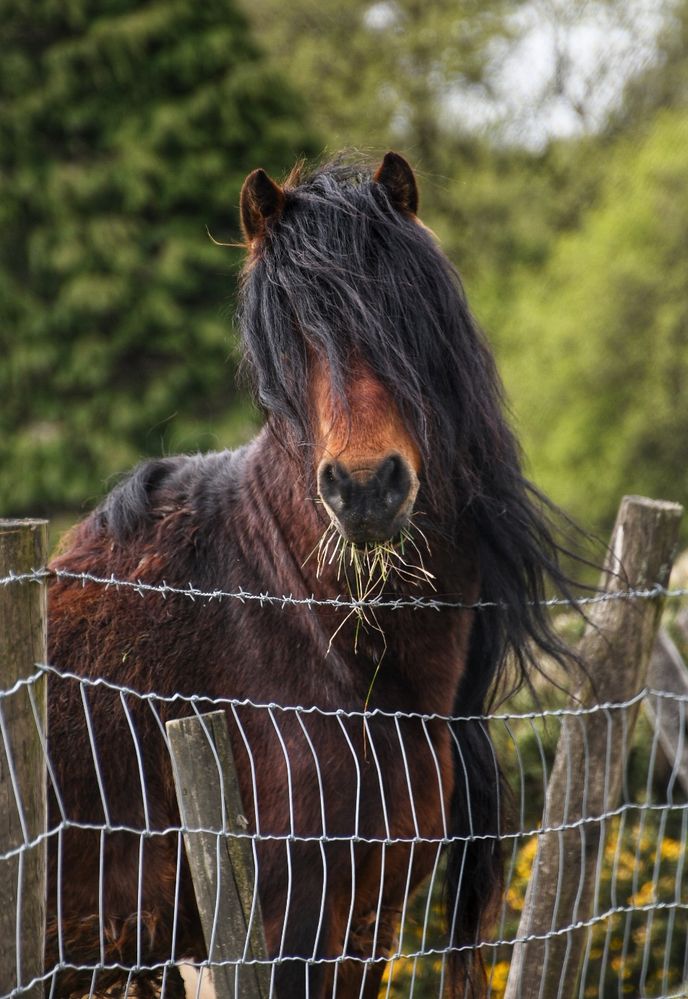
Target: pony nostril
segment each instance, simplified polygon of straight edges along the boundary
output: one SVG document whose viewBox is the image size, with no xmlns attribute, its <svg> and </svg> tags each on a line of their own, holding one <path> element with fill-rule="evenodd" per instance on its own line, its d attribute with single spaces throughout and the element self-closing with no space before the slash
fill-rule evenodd
<svg viewBox="0 0 688 999">
<path fill-rule="evenodd" d="M 318 489 L 323 500 L 337 513 L 341 512 L 349 501 L 351 489 L 351 481 L 349 475 L 342 466 L 335 462 L 328 462 L 321 465 L 318 475 Z"/>
<path fill-rule="evenodd" d="M 411 479 L 406 465 L 398 455 L 392 455 L 383 462 L 377 472 L 377 477 L 384 504 L 391 511 L 397 511 L 406 500 L 411 490 Z"/>
<path fill-rule="evenodd" d="M 341 486 L 348 480 L 348 476 L 344 469 L 336 463 L 332 462 L 324 465 L 321 470 L 321 482 L 329 488 L 337 488 Z"/>
</svg>

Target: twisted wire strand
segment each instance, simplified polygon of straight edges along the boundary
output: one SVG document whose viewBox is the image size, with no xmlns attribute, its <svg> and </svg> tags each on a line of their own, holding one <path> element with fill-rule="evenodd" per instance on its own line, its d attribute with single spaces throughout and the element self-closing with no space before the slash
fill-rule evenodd
<svg viewBox="0 0 688 999">
<path fill-rule="evenodd" d="M 165 582 L 154 584 L 139 580 L 118 579 L 115 575 L 100 576 L 87 572 L 78 572 L 62 569 L 39 568 L 23 573 L 10 572 L 0 579 L 0 586 L 26 582 L 38 582 L 48 579 L 62 579 L 99 585 L 109 588 L 128 589 L 142 596 L 151 593 L 157 593 L 165 598 L 172 595 L 208 601 L 226 599 L 270 605 L 312 607 L 327 607 L 346 610 L 359 609 L 365 607 L 396 610 L 404 608 L 441 610 L 446 609 L 468 610 L 507 609 L 505 602 L 447 600 L 424 596 L 392 598 L 379 596 L 368 599 L 349 599 L 339 596 L 334 598 L 298 597 L 291 594 L 278 595 L 267 592 L 257 593 L 243 589 L 228 591 L 220 589 L 204 590 L 189 582 L 186 587 L 174 586 Z M 667 588 L 659 583 L 651 587 L 626 589 L 570 599 L 555 597 L 536 602 L 539 607 L 582 607 L 621 600 L 632 600 L 664 598 L 678 598 L 688 596 L 688 587 Z"/>
<path fill-rule="evenodd" d="M 599 702 L 589 706 L 552 708 L 526 712 L 496 712 L 484 714 L 456 715 L 402 711 L 391 711 L 380 708 L 362 709 L 328 709 L 313 705 L 286 705 L 275 702 L 260 702 L 247 698 L 216 697 L 198 694 L 186 695 L 181 693 L 163 694 L 153 691 L 142 692 L 132 687 L 112 681 L 103 677 L 90 677 L 77 674 L 46 663 L 36 663 L 34 673 L 19 679 L 7 690 L 0 689 L 0 699 L 10 697 L 23 687 L 32 686 L 45 674 L 51 674 L 61 679 L 73 681 L 90 688 L 104 688 L 139 700 L 172 704 L 178 702 L 223 707 L 245 707 L 263 710 L 351 719 L 382 718 L 427 721 L 466 722 L 494 721 L 503 722 L 532 719 L 587 716 L 619 709 L 629 708 L 641 702 L 648 696 L 688 703 L 688 694 L 645 687 L 627 700 Z"/>
</svg>

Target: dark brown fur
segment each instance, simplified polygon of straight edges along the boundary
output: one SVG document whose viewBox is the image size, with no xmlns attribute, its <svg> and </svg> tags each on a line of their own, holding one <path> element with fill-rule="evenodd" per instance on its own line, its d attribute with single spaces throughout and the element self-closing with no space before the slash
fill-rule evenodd
<svg viewBox="0 0 688 999">
<path fill-rule="evenodd" d="M 353 652 L 353 623 L 343 630 L 335 649 L 327 655 L 328 641 L 342 618 L 334 611 L 285 610 L 228 600 L 207 602 L 178 597 L 141 596 L 114 588 L 61 581 L 51 591 L 51 662 L 80 674 L 105 677 L 136 690 L 239 698 L 356 711 L 362 708 L 380 650 L 380 636 L 367 636 L 358 655 Z M 333 578 L 315 580 L 315 562 L 301 566 L 324 528 L 319 511 L 294 481 L 287 455 L 265 432 L 243 453 L 168 461 L 168 470 L 150 493 L 150 511 L 123 545 L 96 515 L 75 530 L 68 549 L 53 567 L 184 586 L 191 579 L 201 586 L 295 594 L 335 596 L 342 590 Z M 381 614 L 389 647 L 374 687 L 372 706 L 389 710 L 450 714 L 466 651 L 471 613 L 454 613 L 449 620 L 432 611 Z M 178 836 L 172 834 L 144 839 L 142 912 L 144 964 L 205 955 L 187 870 L 183 865 L 176 953 L 170 953 Z M 360 837 L 385 838 L 383 807 L 373 750 L 380 761 L 392 839 L 416 836 L 398 736 L 392 719 L 370 719 L 366 751 L 361 717 L 345 720 L 361 773 Z M 77 685 L 52 679 L 49 738 L 68 819 L 101 825 L 105 819 Z M 100 689 L 87 691 L 111 824 L 144 829 L 142 793 L 131 733 L 118 693 Z M 99 960 L 98 913 L 99 832 L 71 831 L 64 833 L 62 899 L 64 953 L 68 962 L 87 965 Z M 123 832 L 105 835 L 105 963 L 135 964 L 139 836 Z M 302 717 L 320 760 L 328 837 L 355 834 L 356 765 L 336 718 L 315 715 Z M 256 761 L 261 832 L 281 836 L 289 833 L 286 765 L 279 741 L 265 710 L 246 707 L 238 711 Z M 318 843 L 290 845 L 293 881 L 285 955 L 312 955 L 322 887 L 322 857 Z M 143 755 L 147 803 L 152 829 L 179 826 L 169 762 L 160 730 L 146 702 L 127 699 Z M 276 714 L 290 752 L 297 836 L 322 836 L 320 795 L 313 757 L 293 711 Z M 400 722 L 421 838 L 444 836 L 435 765 L 419 720 Z M 351 897 L 350 844 L 328 843 L 326 921 L 316 950 L 319 957 L 336 957 L 342 950 Z M 380 886 L 381 847 L 361 842 L 355 846 L 356 886 L 350 948 L 357 957 L 369 957 Z M 277 954 L 282 933 L 287 885 L 286 844 L 265 841 L 259 848 L 261 897 L 270 953 Z M 383 912 L 398 914 L 380 930 L 376 955 L 389 953 L 406 885 L 410 847 L 398 844 L 386 847 Z M 442 774 L 446 813 L 454 786 L 451 740 L 447 724 L 429 724 Z M 248 818 L 255 829 L 255 811 L 246 750 L 230 713 L 230 726 Z M 305 994 L 303 962 L 285 962 L 277 978 L 280 998 Z M 477 594 L 468 535 L 464 555 L 450 570 L 468 600 Z M 58 961 L 58 934 L 55 920 L 56 852 L 51 851 L 48 966 Z M 363 965 L 352 962 L 339 968 L 337 996 L 358 995 Z M 411 881 L 417 884 L 433 867 L 437 846 L 416 845 Z M 329 995 L 332 967 L 325 963 L 310 970 L 310 996 Z M 63 973 L 59 993 L 72 995 L 89 988 L 90 973 Z M 162 720 L 190 711 L 184 702 L 157 706 Z M 369 969 L 365 996 L 376 995 L 382 964 Z M 284 518 L 285 492 L 299 517 Z M 102 974 L 97 986 L 102 990 L 119 976 Z M 53 798 L 52 822 L 60 818 Z"/>
</svg>

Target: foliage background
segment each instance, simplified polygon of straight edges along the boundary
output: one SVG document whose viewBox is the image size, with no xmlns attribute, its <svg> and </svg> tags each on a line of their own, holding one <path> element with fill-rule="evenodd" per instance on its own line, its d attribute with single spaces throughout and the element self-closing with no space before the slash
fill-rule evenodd
<svg viewBox="0 0 688 999">
<path fill-rule="evenodd" d="M 0 373 L 0 508 L 4 514 L 48 514 L 93 502 L 104 490 L 108 478 L 149 453 L 230 444 L 249 434 L 246 402 L 233 385 L 236 348 L 231 322 L 231 302 L 240 252 L 212 245 L 207 229 L 221 242 L 238 240 L 236 204 L 242 179 L 257 161 L 278 172 L 295 156 L 320 148 L 306 122 L 306 101 L 278 75 L 254 38 L 245 14 L 232 0 L 163 0 L 142 4 L 128 0 L 82 0 L 21 4 L 1 0 L 0 79 L 0 318 L 2 367 Z"/>
<path fill-rule="evenodd" d="M 356 146 L 377 158 L 389 147 L 403 150 L 420 173 L 423 215 L 461 271 L 474 309 L 495 347 L 534 480 L 588 528 L 606 535 L 621 493 L 633 491 L 685 501 L 688 490 L 688 216 L 688 5 L 685 0 L 486 0 L 382 0 L 292 0 L 212 0 L 199 6 L 190 0 L 38 0 L 26 5 L 0 0 L 0 470 L 0 514 L 75 514 L 100 498 L 112 477 L 149 453 L 235 445 L 254 431 L 258 419 L 234 380 L 239 353 L 230 315 L 240 251 L 211 243 L 238 240 L 237 203 L 241 180 L 258 163 L 280 177 L 297 157 Z"/>
<path fill-rule="evenodd" d="M 237 200 L 243 176 L 257 165 L 284 176 L 296 158 L 355 146 L 375 158 L 394 147 L 410 158 L 421 180 L 421 212 L 461 271 L 472 306 L 494 345 L 533 479 L 589 529 L 606 537 L 622 492 L 635 492 L 688 502 L 688 0 L 315 0 L 68 0 L 0 1 L 0 516 L 47 515 L 62 524 L 96 503 L 112 478 L 143 457 L 163 452 L 233 446 L 253 434 L 259 419 L 235 380 L 238 354 L 231 307 L 241 250 L 214 244 L 238 241 Z M 667 966 L 665 916 L 653 926 L 608 926 L 590 944 L 590 995 L 636 994 L 642 976 L 649 995 L 681 980 L 682 955 Z M 618 879 L 600 886 L 628 900 L 643 896 L 646 872 L 659 863 L 656 891 L 674 891 L 685 829 L 655 828 L 611 827 L 607 848 L 620 858 Z M 437 969 L 391 968 L 389 995 L 406 995 L 415 973 L 415 996 L 436 995 Z M 532 857 L 532 841 L 524 841 L 517 852 L 506 929 L 513 933 Z M 538 780 L 537 746 L 520 744 L 530 782 Z M 491 994 L 501 995 L 507 955 L 495 955 Z M 648 774 L 647 741 L 640 732 L 638 774 Z M 618 933 L 630 940 L 622 968 L 615 966 Z M 641 778 L 632 789 L 639 801 L 649 800 L 654 788 Z M 532 791 L 527 825 L 533 829 L 540 813 L 538 794 Z M 422 930 L 425 899 L 415 909 Z"/>
</svg>

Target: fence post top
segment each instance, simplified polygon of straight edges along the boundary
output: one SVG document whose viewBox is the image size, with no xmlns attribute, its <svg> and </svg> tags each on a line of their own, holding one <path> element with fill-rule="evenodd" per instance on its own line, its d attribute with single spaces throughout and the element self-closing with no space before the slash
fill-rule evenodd
<svg viewBox="0 0 688 999">
<path fill-rule="evenodd" d="M 669 515 L 678 516 L 682 516 L 684 509 L 680 503 L 672 501 L 653 499 L 648 497 L 632 494 L 622 496 L 621 507 L 628 506 L 635 506 Z"/>
</svg>

